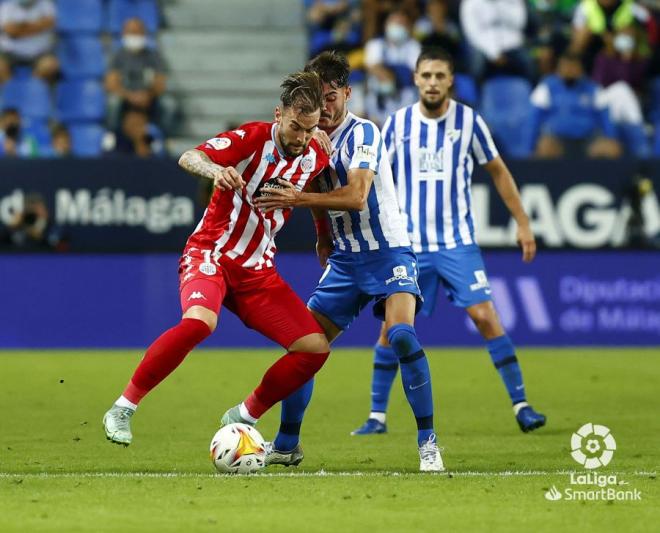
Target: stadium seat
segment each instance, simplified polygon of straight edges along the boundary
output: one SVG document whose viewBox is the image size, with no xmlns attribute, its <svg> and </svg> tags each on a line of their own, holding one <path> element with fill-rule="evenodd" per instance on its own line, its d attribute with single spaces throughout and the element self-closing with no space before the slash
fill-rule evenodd
<svg viewBox="0 0 660 533">
<path fill-rule="evenodd" d="M 58 57 L 60 61 L 62 74 L 67 79 L 76 79 L 99 78 L 105 74 L 106 66 L 106 61 L 101 41 L 97 36 L 86 35 L 88 36 L 76 36 L 62 37 L 58 45 Z"/>
<path fill-rule="evenodd" d="M 523 158 L 530 155 L 530 125 L 529 118 L 531 85 L 526 79 L 518 77 L 502 76 L 488 80 L 482 85 L 481 113 L 494 136 L 499 149 L 509 156 Z"/>
<path fill-rule="evenodd" d="M 61 82 L 56 89 L 56 101 L 57 117 L 59 121 L 68 124 L 75 122 L 89 122 L 100 121 L 105 118 L 105 92 L 101 83 L 94 80 L 70 80 Z"/>
<path fill-rule="evenodd" d="M 649 102 L 650 104 L 648 117 L 651 122 L 655 122 L 660 121 L 660 76 L 659 76 L 652 79 L 649 83 Z"/>
<path fill-rule="evenodd" d="M 50 129 L 46 120 L 40 119 L 28 119 L 23 121 L 22 125 L 25 132 L 32 136 L 36 139 L 39 149 L 39 154 L 50 154 L 52 142 Z"/>
<path fill-rule="evenodd" d="M 160 17 L 158 7 L 156 0 L 109 0 L 108 7 L 108 30 L 115 35 L 121 33 L 124 23 L 127 19 L 136 17 L 141 19 L 144 23 L 146 28 L 149 33 L 156 33 L 159 27 Z"/>
<path fill-rule="evenodd" d="M 654 128 L 653 154 L 656 157 L 660 157 L 660 121 L 659 121 L 655 123 Z"/>
<path fill-rule="evenodd" d="M 42 81 L 36 78 L 21 79 L 11 78 L 4 86 L 2 90 L 2 95 L 3 109 L 12 108 L 17 109 L 23 118 L 27 119 L 44 120 L 50 117 L 52 110 L 52 105 L 50 93 L 47 85 Z"/>
<path fill-rule="evenodd" d="M 102 142 L 106 131 L 101 125 L 93 123 L 94 124 L 75 124 L 71 125 L 69 131 L 71 136 L 73 156 L 81 157 L 96 157 L 102 155 Z"/>
<path fill-rule="evenodd" d="M 456 73 L 454 76 L 454 92 L 457 99 L 462 102 L 470 106 L 475 107 L 478 103 L 478 89 L 475 81 L 471 76 L 466 74 Z"/>
<path fill-rule="evenodd" d="M 639 158 L 648 158 L 651 154 L 651 149 L 647 135 L 642 124 L 621 124 L 617 127 L 620 140 L 621 140 L 624 145 L 627 152 L 632 155 Z"/>
<path fill-rule="evenodd" d="M 56 27 L 58 32 L 63 33 L 79 33 L 83 32 L 94 33 L 101 33 L 103 25 L 103 0 L 57 0 L 56 4 L 57 12 L 57 22 Z"/>
</svg>

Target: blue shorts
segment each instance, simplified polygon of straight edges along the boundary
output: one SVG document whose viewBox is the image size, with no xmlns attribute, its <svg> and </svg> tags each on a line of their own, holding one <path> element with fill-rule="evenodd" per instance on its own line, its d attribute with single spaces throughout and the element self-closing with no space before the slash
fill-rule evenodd
<svg viewBox="0 0 660 533">
<path fill-rule="evenodd" d="M 309 308 L 325 316 L 342 330 L 346 329 L 370 301 L 375 300 L 373 311 L 376 318 L 384 321 L 384 302 L 390 295 L 402 292 L 411 293 L 417 297 L 417 310 L 421 310 L 421 300 L 420 291 L 417 281 L 417 258 L 409 247 L 399 247 L 391 249 L 364 252 L 334 253 L 329 258 L 327 267 L 307 304 Z"/>
<path fill-rule="evenodd" d="M 417 253 L 419 274 L 418 282 L 423 296 L 424 304 L 422 310 L 422 315 L 429 316 L 435 308 L 439 286 L 441 282 L 449 299 L 456 306 L 466 308 L 482 302 L 491 300 L 491 290 L 487 277 L 480 249 L 476 244 L 449 249 L 445 249 L 435 252 Z"/>
</svg>

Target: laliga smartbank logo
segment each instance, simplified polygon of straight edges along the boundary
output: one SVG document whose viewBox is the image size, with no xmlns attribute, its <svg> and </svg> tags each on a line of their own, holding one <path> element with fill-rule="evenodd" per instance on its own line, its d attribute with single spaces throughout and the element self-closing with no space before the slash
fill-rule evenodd
<svg viewBox="0 0 660 533">
<path fill-rule="evenodd" d="M 554 485 L 546 491 L 545 498 L 550 501 L 566 500 L 571 501 L 638 501 L 642 499 L 639 489 L 622 489 L 618 487 L 628 485 L 627 481 L 620 480 L 616 474 L 599 474 L 593 470 L 609 465 L 617 448 L 616 441 L 608 427 L 602 425 L 587 423 L 578 429 L 571 437 L 571 455 L 574 460 L 585 468 L 587 472 L 581 474 L 572 472 L 569 479 L 570 486 L 560 490 Z"/>
</svg>

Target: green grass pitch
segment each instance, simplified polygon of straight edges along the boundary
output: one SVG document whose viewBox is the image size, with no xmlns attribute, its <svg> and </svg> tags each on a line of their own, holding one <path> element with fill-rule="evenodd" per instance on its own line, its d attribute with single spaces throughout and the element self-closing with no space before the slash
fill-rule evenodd
<svg viewBox="0 0 660 533">
<path fill-rule="evenodd" d="M 139 351 L 77 352 L 0 352 L 0 532 L 57 532 L 322 531 L 657 531 L 660 523 L 660 492 L 655 474 L 660 464 L 660 354 L 657 350 L 587 349 L 521 349 L 519 354 L 531 403 L 548 416 L 548 426 L 527 436 L 518 430 L 500 380 L 484 350 L 428 350 L 433 375 L 437 430 L 449 475 L 419 475 L 414 422 L 398 381 L 391 400 L 387 436 L 351 437 L 348 433 L 364 421 L 368 408 L 371 355 L 368 350 L 336 350 L 319 376 L 302 435 L 306 458 L 298 469 L 271 468 L 252 476 L 216 476 L 208 457 L 208 446 L 221 414 L 248 394 L 277 354 L 277 350 L 198 351 L 143 402 L 133 420 L 134 442 L 128 449 L 107 443 L 101 427 L 102 415 L 123 388 L 140 356 Z M 597 473 L 614 475 L 642 494 L 642 501 L 549 501 L 543 496 L 550 487 L 569 488 L 569 471 L 585 472 L 570 456 L 570 435 L 587 421 L 609 426 L 618 444 L 612 462 Z M 258 427 L 267 439 L 273 436 L 280 415 L 277 408 L 263 418 Z"/>
</svg>

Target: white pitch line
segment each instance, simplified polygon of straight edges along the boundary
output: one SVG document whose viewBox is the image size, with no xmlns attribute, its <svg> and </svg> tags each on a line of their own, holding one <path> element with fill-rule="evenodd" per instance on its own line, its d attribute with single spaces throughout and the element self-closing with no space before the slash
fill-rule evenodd
<svg viewBox="0 0 660 533">
<path fill-rule="evenodd" d="M 231 478 L 237 476 L 230 474 L 183 472 L 72 472 L 53 473 L 47 472 L 15 473 L 0 472 L 0 479 L 30 478 L 39 479 L 96 478 L 209 478 Z M 409 477 L 418 476 L 420 473 L 412 472 L 376 471 L 370 472 L 330 472 L 321 470 L 314 472 L 273 472 L 252 474 L 251 477 L 263 478 L 348 477 Z M 458 477 L 541 477 L 559 475 L 568 475 L 572 473 L 584 473 L 579 471 L 569 470 L 559 470 L 555 471 L 504 471 L 500 472 L 472 471 L 447 472 L 439 475 Z M 607 472 L 607 475 L 648 477 L 649 476 L 657 476 L 656 472 L 635 471 L 637 472 Z"/>
</svg>

